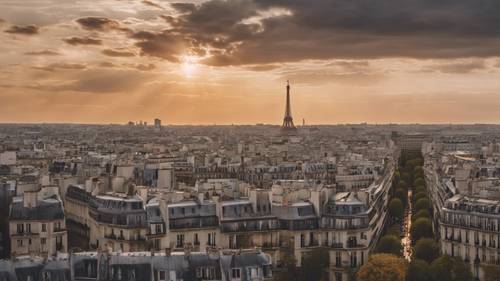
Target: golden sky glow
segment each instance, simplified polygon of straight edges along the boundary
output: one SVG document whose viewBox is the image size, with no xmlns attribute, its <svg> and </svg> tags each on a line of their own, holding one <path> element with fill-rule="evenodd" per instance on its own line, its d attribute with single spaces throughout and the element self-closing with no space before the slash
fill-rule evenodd
<svg viewBox="0 0 500 281">
<path fill-rule="evenodd" d="M 96 1 L 58 0 L 5 0 L 0 2 L 0 122 L 44 122 L 123 123 L 142 120 L 150 122 L 157 117 L 167 124 L 246 124 L 263 123 L 280 124 L 283 118 L 285 97 L 285 81 L 290 79 L 292 88 L 292 112 L 297 124 L 305 117 L 307 124 L 358 123 L 500 123 L 500 47 L 498 4 L 493 0 L 477 10 L 464 0 L 435 4 L 425 0 L 410 0 L 414 5 L 389 9 L 371 6 L 369 15 L 363 7 L 342 7 L 342 1 L 318 1 L 301 7 L 303 1 L 217 0 L 184 2 L 177 1 L 105 0 Z M 393 0 L 381 0 L 387 4 L 398 2 Z"/>
</svg>

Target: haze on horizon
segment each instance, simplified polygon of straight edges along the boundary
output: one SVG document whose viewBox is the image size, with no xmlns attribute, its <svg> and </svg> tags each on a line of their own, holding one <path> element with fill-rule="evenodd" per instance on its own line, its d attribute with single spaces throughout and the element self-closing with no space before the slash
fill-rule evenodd
<svg viewBox="0 0 500 281">
<path fill-rule="evenodd" d="M 143 120 L 150 122 L 157 117 L 169 124 L 230 124 L 281 123 L 284 111 L 286 80 L 290 80 L 292 88 L 292 112 L 297 125 L 304 119 L 309 124 L 360 123 L 500 123 L 500 12 L 500 2 L 493 0 L 470 1 L 462 0 L 407 0 L 404 4 L 399 0 L 362 1 L 248 0 L 169 1 L 163 0 L 107 0 L 95 1 L 73 0 L 2 0 L 0 4 L 0 123 L 52 123 L 120 123 Z"/>
</svg>

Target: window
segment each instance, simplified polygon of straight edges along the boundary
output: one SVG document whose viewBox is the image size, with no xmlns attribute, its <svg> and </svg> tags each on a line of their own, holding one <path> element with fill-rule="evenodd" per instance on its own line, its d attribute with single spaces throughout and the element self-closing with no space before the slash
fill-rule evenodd
<svg viewBox="0 0 500 281">
<path fill-rule="evenodd" d="M 42 230 L 40 231 L 45 232 L 47 231 L 47 227 L 45 226 L 47 226 L 44 222 L 42 225 Z"/>
<path fill-rule="evenodd" d="M 156 224 L 156 228 L 155 231 L 156 229 L 156 234 L 158 234 L 162 233 L 162 225 L 160 224 Z"/>
<path fill-rule="evenodd" d="M 31 224 L 28 223 L 26 226 L 26 231 L 27 233 L 31 233 Z"/>
<path fill-rule="evenodd" d="M 216 233 L 214 232 L 212 233 L 208 233 L 208 239 L 207 244 L 211 246 L 215 246 L 216 244 Z"/>
<path fill-rule="evenodd" d="M 257 267 L 251 267 L 247 268 L 247 273 L 250 279 L 258 278 L 259 276 L 259 268 Z"/>
<path fill-rule="evenodd" d="M 177 241 L 176 247 L 179 248 L 184 246 L 184 234 L 177 234 L 177 239 L 176 243 Z"/>
<path fill-rule="evenodd" d="M 213 280 L 216 278 L 215 269 L 214 267 L 198 267 L 196 270 L 196 276 L 198 279 L 209 280 Z"/>
<path fill-rule="evenodd" d="M 232 274 L 231 272 L 232 279 L 241 279 L 241 269 L 239 268 L 232 268 Z"/>
<path fill-rule="evenodd" d="M 198 233 L 195 233 L 194 236 L 194 245 L 199 245 L 200 244 L 199 241 Z"/>
<path fill-rule="evenodd" d="M 166 280 L 166 271 L 159 271 L 159 280 L 162 281 Z"/>
<path fill-rule="evenodd" d="M 41 244 L 44 245 L 46 244 L 46 238 L 41 238 Z"/>
<path fill-rule="evenodd" d="M 17 224 L 17 233 L 20 234 L 24 232 L 24 224 Z"/>
<path fill-rule="evenodd" d="M 23 240 L 19 240 L 21 239 L 17 240 L 17 247 L 22 247 L 23 245 Z"/>
</svg>

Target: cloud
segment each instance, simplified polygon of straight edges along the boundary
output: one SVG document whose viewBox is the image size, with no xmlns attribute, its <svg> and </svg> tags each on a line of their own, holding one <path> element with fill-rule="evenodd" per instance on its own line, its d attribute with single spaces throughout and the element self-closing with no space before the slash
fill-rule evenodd
<svg viewBox="0 0 500 281">
<path fill-rule="evenodd" d="M 208 55 L 200 62 L 214 66 L 271 64 L 312 60 L 338 59 L 361 60 L 384 58 L 414 58 L 418 59 L 439 58 L 459 58 L 500 56 L 500 50 L 497 46 L 500 41 L 500 15 L 496 11 L 500 10 L 500 2 L 492 0 L 485 0 L 479 4 L 465 0 L 447 0 L 443 1 L 421 0 L 408 0 L 403 4 L 398 0 L 382 0 L 368 3 L 364 1 L 320 0 L 313 1 L 293 0 L 242 0 L 228 1 L 210 0 L 197 5 L 190 3 L 175 3 L 170 5 L 179 14 L 163 16 L 172 27 L 155 36 L 143 37 L 138 44 L 143 54 L 170 60 L 179 56 L 179 49 L 170 47 L 172 43 L 184 47 L 184 53 L 205 51 Z"/>
<path fill-rule="evenodd" d="M 187 42 L 182 34 L 175 34 L 168 31 L 160 32 L 150 32 L 143 31 L 135 33 L 131 37 L 138 40 L 136 44 L 141 50 L 141 55 L 147 55 L 162 58 L 169 61 L 174 62 L 179 62 L 179 58 L 184 52 L 188 53 L 192 46 Z"/>
<path fill-rule="evenodd" d="M 113 20 L 103 17 L 86 17 L 84 18 L 80 18 L 75 21 L 83 28 L 89 30 L 103 31 L 109 29 L 120 29 L 120 25 L 118 21 Z"/>
<path fill-rule="evenodd" d="M 294 83 L 299 84 L 309 84 L 313 85 L 326 84 L 342 84 L 360 86 L 370 86 L 379 82 L 384 78 L 383 74 L 375 72 L 360 72 L 344 73 L 331 70 L 316 70 L 305 70 L 289 71 L 283 72 L 277 80 L 282 81 L 289 80 Z"/>
<path fill-rule="evenodd" d="M 443 63 L 424 68 L 424 70 L 433 71 L 438 71 L 444 73 L 452 73 L 457 74 L 455 73 L 463 74 L 472 72 L 478 70 L 486 69 L 487 67 L 484 61 L 479 61 L 460 62 L 454 63 Z"/>
<path fill-rule="evenodd" d="M 152 64 L 135 64 L 137 65 L 133 65 L 133 69 L 134 68 L 141 71 L 150 71 L 156 69 L 156 65 Z"/>
<path fill-rule="evenodd" d="M 133 52 L 121 50 L 111 49 L 104 49 L 106 50 L 102 50 L 102 54 L 113 57 L 132 57 L 136 55 Z"/>
<path fill-rule="evenodd" d="M 61 54 L 55 51 L 49 50 L 42 50 L 40 51 L 33 51 L 25 52 L 24 55 L 35 56 L 57 56 Z"/>
<path fill-rule="evenodd" d="M 34 35 L 39 33 L 39 29 L 37 26 L 33 25 L 19 26 L 21 25 L 14 25 L 4 31 L 7 33 L 15 34 L 30 35 Z"/>
<path fill-rule="evenodd" d="M 78 75 L 78 80 L 63 86 L 60 90 L 68 91 L 104 93 L 129 92 L 135 90 L 148 81 L 153 78 L 150 74 L 144 74 L 139 71 L 126 70 L 104 69 L 89 69 Z M 113 84 L 109 82 L 113 80 Z"/>
<path fill-rule="evenodd" d="M 100 45 L 102 44 L 102 40 L 88 37 L 69 37 L 71 38 L 66 38 L 62 40 L 65 42 L 71 45 Z"/>
<path fill-rule="evenodd" d="M 32 68 L 34 69 L 52 72 L 56 71 L 57 69 L 72 70 L 81 70 L 86 68 L 86 65 L 82 64 L 72 63 L 54 63 L 44 66 L 33 66 Z"/>
<path fill-rule="evenodd" d="M 165 9 L 162 6 L 158 4 L 148 0 L 143 0 L 142 3 L 149 6 L 161 9 Z"/>
</svg>

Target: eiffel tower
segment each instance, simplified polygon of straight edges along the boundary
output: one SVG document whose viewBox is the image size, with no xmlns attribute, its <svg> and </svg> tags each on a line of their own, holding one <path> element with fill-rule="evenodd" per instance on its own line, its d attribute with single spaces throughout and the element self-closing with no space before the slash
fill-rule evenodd
<svg viewBox="0 0 500 281">
<path fill-rule="evenodd" d="M 292 115 L 291 111 L 290 96 L 290 88 L 289 81 L 287 81 L 286 92 L 286 104 L 285 115 L 283 120 L 282 129 L 281 127 L 282 132 L 287 134 L 294 133 L 298 130 L 297 129 L 294 124 Z"/>
</svg>

